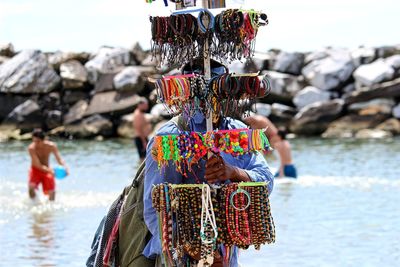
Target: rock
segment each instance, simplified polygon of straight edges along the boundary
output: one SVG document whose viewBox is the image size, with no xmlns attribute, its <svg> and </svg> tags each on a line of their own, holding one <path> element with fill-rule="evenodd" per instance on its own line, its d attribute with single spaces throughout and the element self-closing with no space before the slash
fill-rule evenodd
<svg viewBox="0 0 400 267">
<path fill-rule="evenodd" d="M 47 127 L 47 129 L 53 129 L 61 125 L 62 123 L 62 112 L 59 110 L 52 110 L 46 113 L 45 123 Z"/>
<path fill-rule="evenodd" d="M 157 66 L 157 60 L 150 54 L 149 53 L 141 63 L 142 66 L 150 66 L 154 67 Z"/>
<path fill-rule="evenodd" d="M 399 70 L 400 68 L 400 55 L 394 55 L 392 56 L 391 56 L 387 58 L 385 58 L 384 62 L 388 65 L 392 67 L 395 70 Z"/>
<path fill-rule="evenodd" d="M 64 124 L 70 124 L 80 120 L 83 118 L 86 112 L 89 105 L 87 104 L 89 103 L 84 100 L 80 100 L 71 107 L 68 112 L 64 117 Z"/>
<path fill-rule="evenodd" d="M 250 64 L 251 66 L 250 71 L 253 72 L 255 72 L 269 69 L 271 59 L 271 55 L 267 53 L 263 53 L 255 52 L 253 57 L 250 60 L 249 66 Z"/>
<path fill-rule="evenodd" d="M 145 60 L 148 54 L 142 48 L 141 46 L 137 41 L 132 48 L 131 50 L 133 55 L 134 60 L 139 64 Z"/>
<path fill-rule="evenodd" d="M 164 104 L 159 103 L 155 105 L 154 105 L 151 110 L 150 113 L 155 118 L 159 120 L 163 119 L 167 119 L 172 117 L 173 116 L 169 113 Z"/>
<path fill-rule="evenodd" d="M 75 89 L 73 90 L 65 90 L 62 98 L 63 102 L 64 103 L 68 105 L 74 104 L 80 100 L 88 100 L 89 96 L 89 94 L 85 91 Z"/>
<path fill-rule="evenodd" d="M 315 87 L 309 86 L 308 86 L 303 89 L 296 93 L 296 94 L 293 99 L 293 101 L 297 108 L 299 109 L 303 108 L 303 107 L 316 102 L 324 102 L 329 100 L 330 98 L 330 93 L 326 91 L 321 90 Z"/>
<path fill-rule="evenodd" d="M 355 134 L 355 138 L 362 139 L 378 139 L 392 137 L 393 135 L 389 132 L 383 130 L 373 129 L 362 129 Z"/>
<path fill-rule="evenodd" d="M 351 50 L 351 55 L 354 65 L 357 67 L 363 64 L 368 64 L 375 60 L 376 56 L 376 52 L 374 48 L 370 47 L 360 47 L 356 49 L 352 51 Z"/>
<path fill-rule="evenodd" d="M 90 93 L 97 93 L 102 92 L 111 91 L 115 89 L 113 84 L 114 78 L 116 75 L 116 73 L 108 73 L 104 74 L 99 74 L 99 76 L 95 84 L 94 90 Z"/>
<path fill-rule="evenodd" d="M 330 55 L 329 51 L 332 50 L 329 48 L 324 48 L 312 52 L 305 55 L 304 64 L 306 65 L 312 62 L 313 61 L 320 60 L 326 58 Z"/>
<path fill-rule="evenodd" d="M 273 70 L 274 70 L 278 72 L 287 73 L 295 75 L 297 75 L 301 74 L 301 70 L 304 64 L 304 59 L 305 57 L 303 53 L 293 52 L 295 53 L 282 52 L 281 51 L 276 58 L 275 65 L 274 63 Z"/>
<path fill-rule="evenodd" d="M 271 113 L 269 117 L 269 118 L 272 122 L 278 126 L 287 126 L 293 118 L 296 113 L 296 110 L 292 107 L 277 103 L 273 103 L 271 106 Z"/>
<path fill-rule="evenodd" d="M 372 115 L 380 113 L 383 114 L 388 114 L 388 115 L 392 113 L 392 109 L 395 105 L 395 103 L 393 99 L 383 98 L 378 98 L 366 102 L 362 102 L 351 104 L 348 108 L 349 111 L 354 112 L 360 115 Z"/>
<path fill-rule="evenodd" d="M 331 90 L 336 88 L 347 81 L 348 81 L 355 68 L 355 66 L 353 62 L 349 52 L 344 50 L 330 50 L 326 52 L 329 56 L 321 59 L 315 60 L 311 62 L 303 68 L 302 73 L 308 82 L 313 86 L 319 88 L 323 90 Z"/>
<path fill-rule="evenodd" d="M 8 114 L 17 106 L 28 100 L 28 97 L 18 95 L 8 94 L 0 94 L 0 122 L 4 119 L 5 119 Z M 37 101 L 37 97 L 32 97 L 32 100 Z"/>
<path fill-rule="evenodd" d="M 120 123 L 117 129 L 117 133 L 119 137 L 132 139 L 136 136 L 135 131 L 133 127 L 133 115 L 132 113 L 130 114 L 124 115 L 121 119 Z M 146 120 L 150 122 L 154 122 L 154 118 L 152 114 L 146 113 L 145 116 Z"/>
<path fill-rule="evenodd" d="M 31 94 L 34 93 L 47 93 L 53 90 L 60 82 L 60 77 L 56 74 L 54 70 L 50 68 L 44 55 L 40 51 L 30 50 L 24 50 L 10 60 L 1 65 L 0 66 L 0 92 L 9 93 Z"/>
<path fill-rule="evenodd" d="M 357 132 L 363 129 L 372 129 L 387 119 L 388 117 L 387 115 L 381 114 L 365 116 L 362 116 L 354 114 L 350 114 L 343 117 L 330 123 L 328 128 L 322 135 L 322 137 L 327 138 L 349 138 L 354 137 Z"/>
<path fill-rule="evenodd" d="M 113 133 L 113 126 L 112 122 L 99 114 L 95 114 L 87 118 L 76 124 L 66 125 L 65 130 L 67 133 L 75 137 L 83 138 L 87 138 L 100 135 L 105 136 L 111 136 Z"/>
<path fill-rule="evenodd" d="M 68 89 L 79 88 L 83 87 L 87 80 L 88 75 L 86 70 L 82 64 L 79 61 L 75 60 L 70 60 L 60 65 L 60 75 L 62 79 L 62 83 L 64 88 Z"/>
<path fill-rule="evenodd" d="M 381 46 L 383 47 L 376 48 L 377 53 L 377 57 L 380 58 L 385 58 L 389 57 L 393 55 L 400 54 L 400 48 L 397 46 Z"/>
<path fill-rule="evenodd" d="M 394 135 L 400 135 L 400 122 L 399 120 L 394 118 L 391 118 L 387 120 L 378 125 L 375 129 L 381 130 L 392 133 Z"/>
<path fill-rule="evenodd" d="M 342 90 L 343 93 L 348 94 L 354 91 L 355 90 L 356 90 L 355 84 L 353 83 L 346 85 Z"/>
<path fill-rule="evenodd" d="M 60 94 L 57 92 L 52 92 L 52 93 L 45 95 L 44 95 L 40 98 L 38 103 L 41 108 L 44 109 L 50 110 L 59 109 L 60 105 Z"/>
<path fill-rule="evenodd" d="M 10 43 L 4 43 L 0 44 L 0 56 L 9 57 L 9 58 L 14 56 L 15 54 L 14 48 L 12 44 Z"/>
<path fill-rule="evenodd" d="M 400 119 L 400 103 L 398 104 L 393 108 L 392 113 L 393 117 L 398 118 L 396 119 Z"/>
<path fill-rule="evenodd" d="M 95 94 L 91 100 L 88 108 L 85 114 L 85 116 L 96 114 L 103 114 L 120 115 L 129 113 L 133 111 L 139 99 L 139 96 L 131 92 L 127 93 L 121 93 L 114 91 L 110 91 L 108 92 L 104 92 Z"/>
<path fill-rule="evenodd" d="M 317 135 L 323 133 L 327 128 L 330 122 L 331 122 L 340 116 L 342 112 L 344 104 L 343 100 L 339 99 L 335 99 L 327 102 L 319 102 L 308 105 L 302 108 L 296 115 L 293 120 L 290 130 L 296 134 L 305 135 Z"/>
<path fill-rule="evenodd" d="M 272 106 L 269 104 L 259 103 L 255 103 L 257 104 L 253 104 L 251 108 L 251 111 L 259 115 L 266 116 L 264 117 L 269 117 L 272 112 Z"/>
<path fill-rule="evenodd" d="M 38 128 L 42 126 L 43 117 L 41 113 L 40 106 L 34 101 L 29 99 L 24 102 L 13 109 L 11 113 L 7 116 L 3 123 L 7 125 L 14 125 L 18 128 L 25 132 L 33 130 L 34 128 Z"/>
<path fill-rule="evenodd" d="M 6 62 L 12 58 L 10 58 L 4 56 L 0 56 L 0 65 Z"/>
<path fill-rule="evenodd" d="M 354 71 L 353 76 L 356 81 L 356 88 L 359 88 L 363 86 L 369 86 L 386 81 L 391 80 L 394 76 L 394 69 L 390 65 L 386 64 L 383 59 L 378 59 L 372 63 L 360 66 Z"/>
<path fill-rule="evenodd" d="M 262 73 L 263 75 L 267 74 L 271 85 L 271 94 L 276 95 L 287 98 L 291 100 L 294 95 L 303 88 L 304 81 L 303 81 L 301 76 L 296 76 L 288 74 L 271 71 L 263 71 Z"/>
<path fill-rule="evenodd" d="M 48 61 L 52 68 L 56 70 L 59 70 L 61 65 L 62 64 L 68 61 L 74 60 L 79 62 L 82 64 L 84 64 L 89 60 L 90 54 L 85 52 L 76 53 L 74 52 L 67 52 L 57 51 L 53 53 L 48 55 Z"/>
<path fill-rule="evenodd" d="M 101 47 L 96 54 L 95 57 L 90 60 L 84 65 L 87 70 L 89 75 L 88 78 L 90 83 L 93 84 L 98 80 L 100 74 L 115 73 L 122 69 L 126 65 L 128 65 L 131 61 L 130 53 L 128 49 L 123 48 Z"/>
<path fill-rule="evenodd" d="M 349 105 L 353 103 L 362 102 L 377 98 L 385 98 L 400 97 L 400 78 L 395 80 L 375 85 L 368 87 L 358 89 L 350 93 L 343 96 L 346 105 Z"/>
<path fill-rule="evenodd" d="M 140 93 L 143 89 L 145 85 L 147 77 L 155 71 L 152 67 L 134 66 L 130 66 L 126 67 L 114 77 L 113 82 L 114 88 L 117 90 L 127 90 L 132 91 L 136 93 Z"/>
</svg>

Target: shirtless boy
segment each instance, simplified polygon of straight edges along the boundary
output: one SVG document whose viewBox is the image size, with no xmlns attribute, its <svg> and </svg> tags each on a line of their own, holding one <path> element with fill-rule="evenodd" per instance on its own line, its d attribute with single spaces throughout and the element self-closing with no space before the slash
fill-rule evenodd
<svg viewBox="0 0 400 267">
<path fill-rule="evenodd" d="M 53 170 L 49 167 L 49 160 L 50 154 L 54 154 L 57 162 L 61 165 L 65 167 L 68 175 L 68 170 L 61 156 L 55 143 L 47 140 L 45 140 L 45 136 L 44 132 L 40 129 L 35 129 L 32 133 L 32 142 L 28 148 L 29 154 L 31 158 L 31 167 L 29 173 L 29 183 L 28 185 L 30 198 L 33 199 L 36 197 L 36 190 L 41 183 L 42 189 L 45 195 L 48 195 L 50 201 L 55 201 L 55 181 L 54 174 Z"/>
<path fill-rule="evenodd" d="M 150 134 L 151 130 L 151 126 L 150 122 L 146 119 L 145 114 L 148 108 L 148 103 L 147 99 L 142 97 L 139 101 L 138 105 L 133 114 L 133 126 L 136 136 L 134 140 L 138 151 L 139 156 L 141 160 L 145 160 L 144 159 L 146 155 L 146 150 L 148 139 L 148 135 Z"/>
</svg>

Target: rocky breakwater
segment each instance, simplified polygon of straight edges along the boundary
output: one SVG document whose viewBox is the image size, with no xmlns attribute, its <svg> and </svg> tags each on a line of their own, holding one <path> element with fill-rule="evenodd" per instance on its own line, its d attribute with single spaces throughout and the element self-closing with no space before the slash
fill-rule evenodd
<svg viewBox="0 0 400 267">
<path fill-rule="evenodd" d="M 120 136 L 131 137 L 134 133 L 130 126 L 132 121 L 131 114 L 135 107 L 140 96 L 148 96 L 153 88 L 147 81 L 147 77 L 154 75 L 158 72 L 147 54 L 137 44 L 131 49 L 108 47 L 101 47 L 95 54 L 83 53 L 68 53 L 64 52 L 44 53 L 38 50 L 26 50 L 15 52 L 12 44 L 0 45 L 0 140 L 29 138 L 32 128 L 41 127 L 51 134 L 71 138 L 83 138 Z M 157 113 L 149 119 L 156 123 L 163 118 Z"/>
<path fill-rule="evenodd" d="M 64 52 L 44 53 L 38 50 L 25 50 L 16 52 L 11 44 L 0 45 L 0 140 L 29 138 L 29 132 L 36 127 L 42 127 L 51 134 L 71 138 L 84 138 L 121 136 L 131 138 L 134 134 L 132 127 L 132 113 L 140 96 L 146 97 L 150 100 L 151 110 L 149 117 L 154 126 L 169 116 L 162 104 L 156 104 L 154 85 L 147 81 L 147 77 L 158 77 L 162 74 L 178 73 L 176 69 L 156 69 L 149 52 L 143 51 L 137 43 L 132 49 L 116 47 L 102 47 L 95 53 L 70 53 Z M 252 59 L 244 63 L 238 62 L 229 65 L 230 71 L 238 73 L 259 71 L 263 74 L 269 74 L 272 92 L 253 106 L 253 111 L 268 117 L 279 126 L 285 126 L 296 135 L 319 136 L 330 138 L 342 137 L 373 138 L 387 137 L 400 134 L 400 46 L 348 49 L 328 48 L 308 53 L 292 52 L 273 50 L 263 53 L 256 53 Z"/>
<path fill-rule="evenodd" d="M 263 69 L 262 73 L 269 74 L 272 88 L 271 94 L 253 107 L 253 111 L 268 117 L 276 124 L 284 126 L 297 135 L 317 135 L 328 138 L 348 137 L 363 138 L 383 138 L 400 134 L 400 46 L 369 48 L 361 47 L 356 50 L 329 48 L 309 53 L 290 53 L 282 51 L 274 50 L 256 56 L 251 63 L 236 71 Z"/>
</svg>

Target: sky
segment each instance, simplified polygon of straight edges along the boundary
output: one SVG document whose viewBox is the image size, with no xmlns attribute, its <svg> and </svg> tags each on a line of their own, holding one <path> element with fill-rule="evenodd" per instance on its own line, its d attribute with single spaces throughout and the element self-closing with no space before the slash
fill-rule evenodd
<svg viewBox="0 0 400 267">
<path fill-rule="evenodd" d="M 102 45 L 130 47 L 137 41 L 147 50 L 150 46 L 150 15 L 169 15 L 173 9 L 172 3 L 166 8 L 161 0 L 148 4 L 141 0 L 0 0 L 0 43 L 11 42 L 16 50 L 27 49 L 39 49 L 46 52 L 59 50 L 80 52 L 81 51 L 94 52 Z M 245 8 L 253 8 L 265 12 L 269 19 L 269 25 L 260 29 L 257 37 L 256 50 L 260 52 L 264 52 L 274 48 L 290 51 L 310 51 L 328 46 L 355 48 L 361 45 L 368 46 L 379 46 L 400 44 L 399 28 L 400 24 L 400 1 L 396 0 L 247 0 L 241 5 Z M 233 7 L 244 0 L 227 0 L 228 7 Z"/>
</svg>

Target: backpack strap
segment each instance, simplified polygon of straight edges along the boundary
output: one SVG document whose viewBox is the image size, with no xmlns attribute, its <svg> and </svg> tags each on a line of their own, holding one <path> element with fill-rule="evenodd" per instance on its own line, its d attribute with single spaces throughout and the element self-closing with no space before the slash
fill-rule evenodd
<svg viewBox="0 0 400 267">
<path fill-rule="evenodd" d="M 138 168 L 138 169 L 134 178 L 133 179 L 131 186 L 132 187 L 137 187 L 138 185 L 144 177 L 145 167 L 145 161 L 142 161 L 142 162 Z"/>
</svg>

